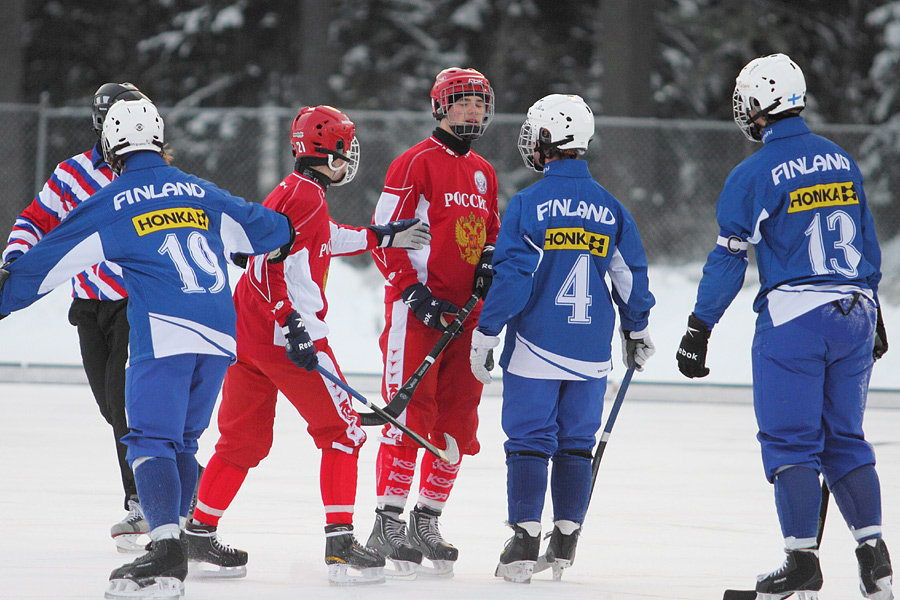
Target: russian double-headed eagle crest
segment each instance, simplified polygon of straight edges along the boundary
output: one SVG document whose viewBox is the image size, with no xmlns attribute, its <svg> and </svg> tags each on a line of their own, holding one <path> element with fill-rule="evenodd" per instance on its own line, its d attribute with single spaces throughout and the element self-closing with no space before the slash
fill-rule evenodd
<svg viewBox="0 0 900 600">
<path fill-rule="evenodd" d="M 466 262 L 473 265 L 477 264 L 486 241 L 485 219 L 470 212 L 469 216 L 464 216 L 459 218 L 456 223 L 455 232 L 456 241 L 459 247 L 461 258 Z"/>
</svg>

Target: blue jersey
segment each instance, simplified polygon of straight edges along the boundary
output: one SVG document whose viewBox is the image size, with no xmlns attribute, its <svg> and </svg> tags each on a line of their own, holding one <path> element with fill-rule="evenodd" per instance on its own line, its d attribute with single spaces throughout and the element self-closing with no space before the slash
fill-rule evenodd
<svg viewBox="0 0 900 600">
<path fill-rule="evenodd" d="M 236 252 L 252 255 L 270 252 L 288 243 L 291 229 L 285 217 L 264 207 L 233 196 L 206 181 L 167 165 L 159 154 L 141 151 L 128 157 L 126 172 L 74 210 L 37 244 L 8 267 L 10 275 L 0 295 L 0 315 L 26 307 L 83 269 L 109 259 L 121 266 L 129 299 L 130 363 L 180 354 L 205 354 L 235 357 L 235 315 L 225 257 Z"/>
<path fill-rule="evenodd" d="M 875 300 L 880 279 L 881 254 L 876 237 L 873 218 L 867 204 L 860 172 L 852 158 L 835 143 L 811 133 L 801 116 L 775 122 L 764 130 L 762 148 L 739 164 L 728 177 L 718 200 L 717 217 L 720 230 L 716 247 L 708 257 L 699 288 L 694 314 L 711 327 L 717 322 L 741 288 L 747 264 L 747 245 L 754 244 L 760 279 L 760 290 L 754 302 L 754 310 L 758 312 L 757 331 L 779 325 L 833 300 L 857 292 Z"/>
<path fill-rule="evenodd" d="M 616 319 L 615 302 L 624 330 L 640 330 L 647 327 L 649 311 L 655 302 L 649 288 L 646 257 L 638 230 L 629 212 L 608 192 L 591 178 L 585 161 L 569 159 L 547 163 L 543 179 L 512 197 L 503 218 L 494 256 L 494 279 L 479 319 L 479 329 L 486 334 L 497 335 L 506 324 L 507 332 L 500 364 L 507 372 L 533 379 L 585 380 L 604 377 L 611 369 L 611 342 Z M 612 292 L 604 279 L 608 276 Z"/>
</svg>

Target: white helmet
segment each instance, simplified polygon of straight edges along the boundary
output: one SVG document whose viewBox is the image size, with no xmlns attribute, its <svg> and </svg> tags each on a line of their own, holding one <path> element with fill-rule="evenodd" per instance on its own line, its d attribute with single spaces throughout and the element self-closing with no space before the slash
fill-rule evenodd
<svg viewBox="0 0 900 600">
<path fill-rule="evenodd" d="M 580 155 L 586 151 L 595 130 L 593 113 L 581 97 L 576 95 L 551 94 L 535 102 L 528 111 L 520 132 L 518 147 L 525 164 L 537 171 L 543 171 L 543 160 L 539 158 L 539 165 L 535 160 L 534 156 L 536 149 L 540 155 L 553 150 L 575 150 Z"/>
<path fill-rule="evenodd" d="M 142 150 L 162 151 L 164 144 L 164 124 L 154 104 L 145 98 L 135 100 L 122 100 L 114 103 L 109 109 L 104 120 L 101 139 L 104 159 L 108 164 L 113 165 L 117 158 L 131 152 Z"/>
<path fill-rule="evenodd" d="M 776 115 L 787 111 L 805 108 L 806 84 L 802 71 L 787 55 L 779 53 L 757 58 L 746 65 L 737 76 L 733 97 L 733 106 L 734 120 L 748 138 L 754 141 L 761 141 L 761 128 L 753 122 L 750 116 L 751 109 L 755 117 L 760 116 Z"/>
</svg>

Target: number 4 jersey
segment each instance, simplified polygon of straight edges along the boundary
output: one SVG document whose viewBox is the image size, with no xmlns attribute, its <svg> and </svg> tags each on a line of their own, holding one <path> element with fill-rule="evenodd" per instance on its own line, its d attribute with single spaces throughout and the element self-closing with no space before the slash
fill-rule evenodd
<svg viewBox="0 0 900 600">
<path fill-rule="evenodd" d="M 645 330 L 654 298 L 649 289 L 646 255 L 635 223 L 626 209 L 591 177 L 584 160 L 571 159 L 547 163 L 543 179 L 513 196 L 504 214 L 494 256 L 494 278 L 479 320 L 479 331 L 496 336 L 505 324 L 507 331 L 500 363 L 510 373 L 532 379 L 579 380 L 604 378 L 611 369 L 611 344 L 616 318 L 615 306 L 625 330 Z M 613 284 L 607 288 L 606 277 Z"/>
<path fill-rule="evenodd" d="M 281 214 L 231 195 L 208 182 L 168 166 L 159 154 L 143 151 L 128 158 L 126 172 L 77 208 L 34 247 L 7 267 L 11 274 L 0 294 L 0 315 L 24 308 L 84 269 L 108 259 L 121 266 L 129 298 L 130 362 L 188 353 L 235 356 L 235 315 L 225 257 L 238 252 L 250 255 L 267 253 L 286 245 L 291 238 L 289 221 Z"/>
<path fill-rule="evenodd" d="M 873 217 L 868 207 L 858 167 L 846 152 L 831 141 L 811 133 L 801 116 L 775 122 L 765 130 L 764 147 L 740 163 L 730 174 L 718 199 L 717 218 L 720 230 L 716 246 L 707 259 L 699 289 L 694 314 L 710 326 L 714 325 L 740 290 L 748 262 L 747 251 L 750 243 L 754 245 L 760 280 L 760 290 L 754 302 L 758 331 L 779 325 L 833 300 L 857 292 L 875 300 L 880 279 L 881 254 L 876 237 Z"/>
</svg>

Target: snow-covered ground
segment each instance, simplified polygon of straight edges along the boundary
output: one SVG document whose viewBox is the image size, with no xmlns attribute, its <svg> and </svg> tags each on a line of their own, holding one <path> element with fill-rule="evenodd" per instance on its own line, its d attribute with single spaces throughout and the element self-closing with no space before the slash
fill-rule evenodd
<svg viewBox="0 0 900 600">
<path fill-rule="evenodd" d="M 650 326 L 659 352 L 644 372 L 636 375 L 606 451 L 575 564 L 557 584 L 544 572 L 529 586 L 506 583 L 492 577 L 497 558 L 510 532 L 505 526 L 505 473 L 497 385 L 488 387 L 480 410 L 482 453 L 466 458 L 443 521 L 444 535 L 461 549 L 455 578 L 348 588 L 329 588 L 323 559 L 323 514 L 318 486 L 318 456 L 302 421 L 286 402 L 279 407 L 273 452 L 250 476 L 219 527 L 226 541 L 250 551 L 249 573 L 246 579 L 229 581 L 188 580 L 185 597 L 198 600 L 328 598 L 372 600 L 470 599 L 519 600 L 548 597 L 609 600 L 718 599 L 725 587 L 752 587 L 755 575 L 780 566 L 782 542 L 769 484 L 763 478 L 749 393 L 742 385 L 750 382 L 749 352 L 753 315 L 750 306 L 755 290 L 750 283 L 713 333 L 709 361 L 711 382 L 735 386 L 729 396 L 737 402 L 679 402 L 668 396 L 667 383 L 700 397 L 703 386 L 680 377 L 673 356 L 695 297 L 697 269 L 651 269 L 651 282 L 659 303 Z M 123 514 L 111 431 L 101 419 L 87 385 L 0 383 L 0 599 L 101 598 L 110 571 L 133 557 L 116 553 L 107 531 Z M 334 260 L 329 279 L 331 341 L 345 372 L 374 374 L 380 366 L 376 340 L 381 320 L 380 280 L 373 271 L 358 271 Z M 66 321 L 68 293 L 64 288 L 0 323 L 0 363 L 80 364 L 76 332 Z M 880 394 L 886 401 L 868 410 L 865 431 L 876 449 L 884 499 L 885 536 L 891 550 L 900 548 L 900 390 L 900 347 L 895 347 L 876 365 L 872 387 L 895 391 Z M 821 552 L 825 583 L 820 597 L 845 600 L 858 597 L 853 540 L 832 504 Z M 356 521 L 358 537 L 367 538 L 373 518 L 375 429 L 362 451 Z M 201 440 L 200 461 L 207 461 L 218 435 L 214 423 Z M 895 303 L 884 310 L 889 336 L 900 315 Z M 658 392 L 640 394 L 641 383 Z M 623 371 L 618 361 L 612 388 Z"/>
</svg>

